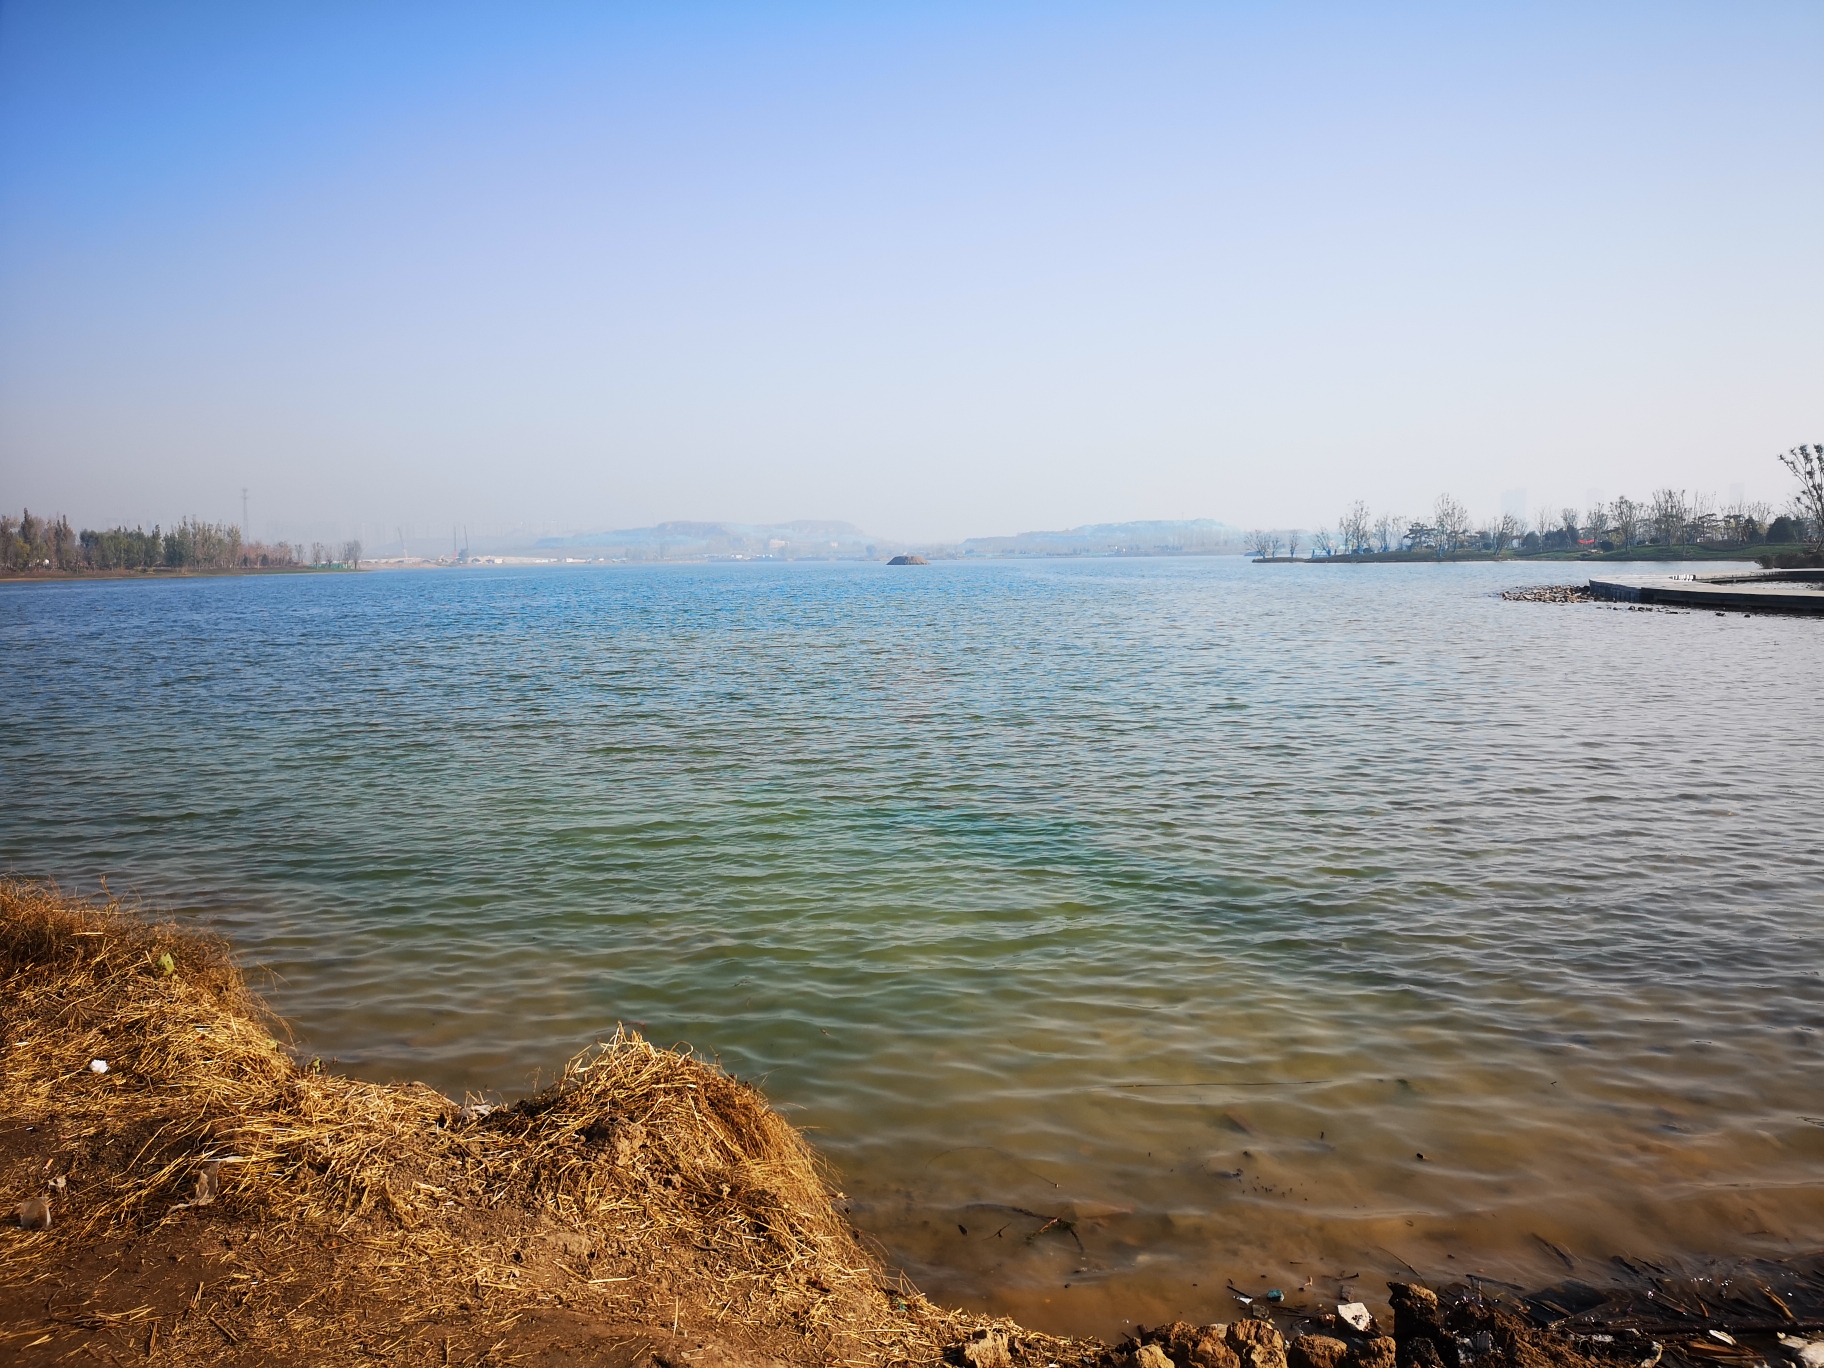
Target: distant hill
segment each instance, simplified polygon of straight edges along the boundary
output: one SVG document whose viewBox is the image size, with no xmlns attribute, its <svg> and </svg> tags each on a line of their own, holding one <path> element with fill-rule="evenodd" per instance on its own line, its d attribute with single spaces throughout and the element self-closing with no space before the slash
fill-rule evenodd
<svg viewBox="0 0 1824 1368">
<path fill-rule="evenodd" d="M 1173 521 L 1142 521 L 1090 525 L 1058 531 L 1025 532 L 1014 536 L 967 538 L 959 549 L 964 556 L 993 556 L 1099 554 L 1160 555 L 1233 552 L 1243 550 L 1243 533 L 1239 528 L 1209 519 Z"/>
<path fill-rule="evenodd" d="M 776 524 L 672 521 L 646 527 L 542 537 L 533 544 L 533 550 L 582 557 L 626 560 L 787 559 L 883 560 L 900 553 L 915 552 L 934 558 L 1089 555 L 1164 555 L 1236 552 L 1242 550 L 1242 530 L 1221 522 L 1205 519 L 1097 524 L 1056 531 L 1033 531 L 1011 536 L 971 538 L 961 543 L 908 544 L 869 535 L 846 521 L 800 520 Z"/>
<path fill-rule="evenodd" d="M 798 520 L 779 524 L 749 524 L 714 522 L 668 522 L 649 527 L 539 538 L 534 545 L 537 550 L 588 553 L 600 557 L 637 560 L 776 557 L 784 559 L 870 559 L 897 551 L 899 545 L 868 536 L 846 521 Z"/>
</svg>

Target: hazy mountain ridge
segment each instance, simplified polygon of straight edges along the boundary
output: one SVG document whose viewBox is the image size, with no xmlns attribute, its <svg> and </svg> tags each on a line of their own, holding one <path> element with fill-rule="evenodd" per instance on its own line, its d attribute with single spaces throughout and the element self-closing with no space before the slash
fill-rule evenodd
<svg viewBox="0 0 1824 1368">
<path fill-rule="evenodd" d="M 968 538 L 959 547 L 962 555 L 1027 555 L 1116 554 L 1161 555 L 1209 553 L 1242 550 L 1243 534 L 1240 528 L 1211 519 L 1187 520 L 1148 520 L 1087 525 L 1056 531 L 1030 531 L 1011 536 Z"/>
<path fill-rule="evenodd" d="M 868 536 L 852 524 L 833 520 L 802 519 L 778 524 L 749 524 L 729 522 L 670 521 L 648 527 L 538 538 L 534 550 L 591 552 L 598 556 L 628 559 L 684 559 L 773 556 L 792 559 L 813 558 L 870 559 L 899 550 L 897 544 Z"/>
<path fill-rule="evenodd" d="M 653 526 L 538 538 L 532 549 L 616 559 L 656 559 L 679 560 L 774 557 L 781 559 L 883 559 L 908 550 L 933 558 L 1082 555 L 1165 555 L 1240 552 L 1244 536 L 1239 528 L 1212 519 L 1139 521 L 1084 525 L 1075 528 L 971 538 L 958 542 L 907 543 L 870 535 L 849 522 L 805 519 L 775 524 L 670 521 Z"/>
</svg>

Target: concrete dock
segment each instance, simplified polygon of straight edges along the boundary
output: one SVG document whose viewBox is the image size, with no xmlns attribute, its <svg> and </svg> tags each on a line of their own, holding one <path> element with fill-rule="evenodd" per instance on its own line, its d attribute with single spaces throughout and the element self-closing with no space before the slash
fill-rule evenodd
<svg viewBox="0 0 1824 1368">
<path fill-rule="evenodd" d="M 1598 597 L 1624 602 L 1720 611 L 1763 612 L 1824 616 L 1824 571 L 1771 571 L 1747 574 L 1630 576 L 1591 578 L 1588 584 L 1589 591 Z"/>
</svg>

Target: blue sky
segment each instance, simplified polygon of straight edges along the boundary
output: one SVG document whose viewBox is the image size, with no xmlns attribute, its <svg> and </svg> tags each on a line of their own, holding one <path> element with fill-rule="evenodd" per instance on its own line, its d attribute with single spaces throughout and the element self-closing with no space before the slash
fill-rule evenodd
<svg viewBox="0 0 1824 1368">
<path fill-rule="evenodd" d="M 92 521 L 237 516 L 244 485 L 262 526 L 527 524 L 570 531 L 678 518 L 844 517 L 884 536 L 949 537 L 1147 516 L 1311 525 L 1352 500 L 1415 514 L 1446 489 L 1487 514 L 1516 486 L 1537 506 L 1670 485 L 1777 499 L 1787 486 L 1773 453 L 1824 436 L 1824 5 L 578 5 L 130 4 L 12 0 L 0 9 L 0 501 Z"/>
</svg>

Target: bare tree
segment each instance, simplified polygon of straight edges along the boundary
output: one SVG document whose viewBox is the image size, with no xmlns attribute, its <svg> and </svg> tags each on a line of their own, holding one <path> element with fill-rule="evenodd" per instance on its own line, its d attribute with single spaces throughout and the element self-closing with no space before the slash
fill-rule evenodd
<svg viewBox="0 0 1824 1368">
<path fill-rule="evenodd" d="M 360 540 L 348 540 L 342 547 L 341 558 L 342 562 L 352 569 L 358 570 L 363 550 Z"/>
<path fill-rule="evenodd" d="M 1275 532 L 1269 534 L 1270 555 L 1276 559 L 1284 543 L 1282 538 L 1279 533 Z"/>
<path fill-rule="evenodd" d="M 1274 539 L 1270 533 L 1261 529 L 1254 529 L 1247 534 L 1247 549 L 1260 559 L 1271 559 Z"/>
<path fill-rule="evenodd" d="M 1809 524 L 1809 539 L 1817 550 L 1824 550 L 1824 442 L 1797 446 L 1778 457 L 1799 482 L 1800 489 L 1795 502 L 1798 510 Z"/>
<path fill-rule="evenodd" d="M 1302 534 L 1302 529 L 1288 529 L 1285 535 L 1289 556 L 1294 558 L 1298 555 Z"/>
<path fill-rule="evenodd" d="M 1655 538 L 1668 546 L 1683 545 L 1689 518 L 1688 505 L 1683 491 L 1663 488 L 1654 491 L 1649 516 Z"/>
<path fill-rule="evenodd" d="M 1714 495 L 1695 491 L 1691 498 L 1687 515 L 1688 539 L 1700 543 L 1712 540 L 1718 535 L 1718 516 L 1715 510 L 1716 502 Z"/>
<path fill-rule="evenodd" d="M 1345 516 L 1339 519 L 1339 539 L 1345 552 L 1349 554 L 1359 554 L 1373 549 L 1373 522 L 1368 505 L 1362 501 L 1354 501 Z"/>
<path fill-rule="evenodd" d="M 1608 507 L 1600 502 L 1594 502 L 1584 515 L 1583 529 L 1588 539 L 1598 543 L 1605 539 L 1610 527 L 1610 517 Z"/>
<path fill-rule="evenodd" d="M 1334 540 L 1328 531 L 1320 528 L 1311 534 L 1311 540 L 1313 555 L 1321 553 L 1326 556 L 1334 555 Z"/>
<path fill-rule="evenodd" d="M 1398 538 L 1398 531 L 1403 519 L 1400 515 L 1390 512 L 1385 512 L 1375 521 L 1374 528 L 1375 541 L 1379 551 L 1385 553 L 1392 551 Z"/>
<path fill-rule="evenodd" d="M 1439 496 L 1434 509 L 1434 518 L 1440 549 L 1449 552 L 1455 552 L 1464 542 L 1472 525 L 1466 508 L 1449 494 Z"/>
<path fill-rule="evenodd" d="M 1614 501 L 1609 510 L 1607 518 L 1613 541 L 1622 548 L 1632 547 L 1639 539 L 1641 522 L 1643 515 L 1641 507 L 1622 495 Z"/>
</svg>

